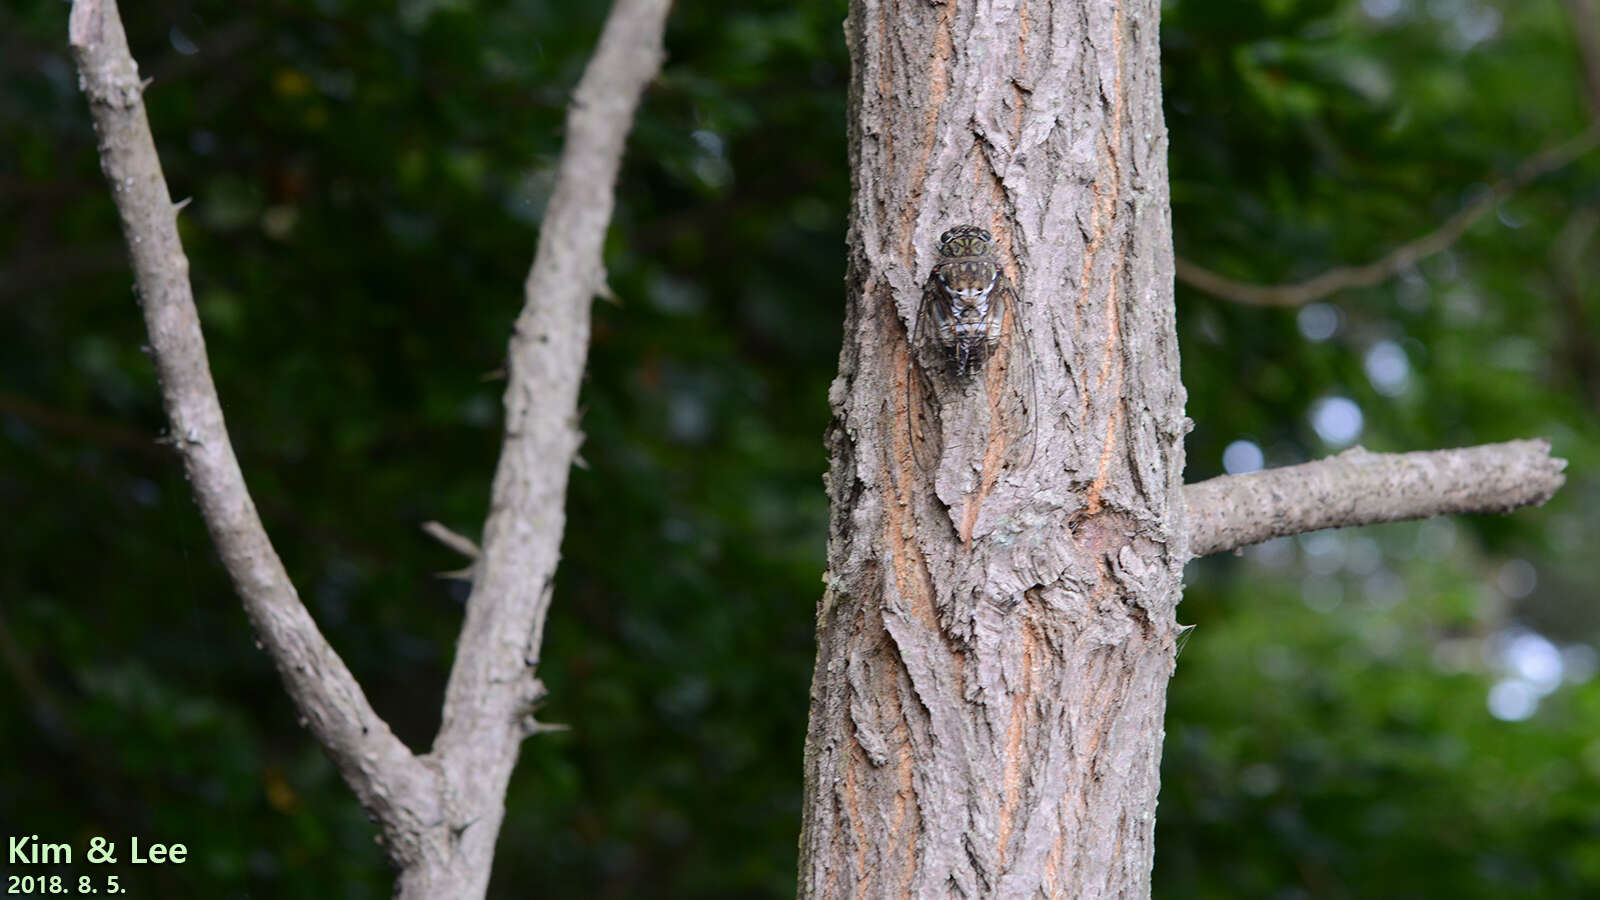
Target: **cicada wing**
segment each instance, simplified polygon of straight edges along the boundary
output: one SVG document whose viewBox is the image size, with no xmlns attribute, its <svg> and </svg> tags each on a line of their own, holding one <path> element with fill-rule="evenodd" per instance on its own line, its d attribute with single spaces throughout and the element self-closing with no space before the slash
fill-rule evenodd
<svg viewBox="0 0 1600 900">
<path fill-rule="evenodd" d="M 1031 464 L 1035 445 L 1037 402 L 1031 352 L 1027 334 L 1024 329 L 1018 295 L 1009 279 L 1002 274 L 994 294 L 998 302 L 991 302 L 990 314 L 1000 318 L 1000 338 L 991 353 L 985 376 L 1003 378 L 996 411 L 1001 429 L 1007 440 L 1007 466 L 1014 470 L 1025 469 Z"/>
<path fill-rule="evenodd" d="M 937 317 L 938 287 L 931 276 L 925 288 L 909 350 L 909 370 L 906 374 L 906 411 L 914 461 L 920 471 L 926 474 L 936 472 L 941 457 L 943 436 L 940 414 L 940 395 L 929 367 L 936 366 L 943 357 L 939 346 Z"/>
</svg>

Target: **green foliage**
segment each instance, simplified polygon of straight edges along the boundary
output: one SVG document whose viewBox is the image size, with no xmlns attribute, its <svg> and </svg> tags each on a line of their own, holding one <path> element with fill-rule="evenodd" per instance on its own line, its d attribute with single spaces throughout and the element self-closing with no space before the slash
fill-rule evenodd
<svg viewBox="0 0 1600 900">
<path fill-rule="evenodd" d="M 1491 718 L 1486 693 L 1514 676 L 1506 637 L 1530 628 L 1569 650 L 1593 639 L 1600 518 L 1596 280 L 1561 254 L 1600 202 L 1600 160 L 1584 159 L 1505 201 L 1452 249 L 1379 288 L 1336 294 L 1309 312 L 1252 309 L 1180 289 L 1179 316 L 1191 416 L 1190 481 L 1218 474 L 1225 446 L 1248 439 L 1275 465 L 1330 453 L 1309 412 L 1330 395 L 1357 403 L 1368 448 L 1399 451 L 1547 434 L 1571 464 L 1569 486 L 1545 509 L 1445 526 L 1396 526 L 1194 564 L 1182 618 L 1198 624 L 1174 680 L 1158 841 L 1157 894 L 1175 897 L 1572 897 L 1600 890 L 1594 683 L 1557 688 L 1526 722 Z M 846 200 L 844 3 L 761 2 L 719 8 L 683 3 L 672 13 L 668 63 L 633 131 L 606 258 L 618 304 L 598 303 L 584 397 L 585 468 L 573 472 L 567 535 L 541 672 L 553 694 L 541 717 L 573 729 L 529 741 L 512 787 L 492 895 L 719 897 L 792 895 L 802 742 L 825 526 L 820 436 L 837 352 Z M 123 9 L 171 187 L 194 201 L 180 219 L 219 389 L 256 502 L 310 609 L 399 735 L 421 750 L 432 737 L 464 594 L 430 574 L 462 564 L 416 528 L 430 518 L 471 534 L 481 521 L 499 435 L 499 368 L 559 152 L 564 106 L 602 24 L 601 3 L 286 0 L 261 7 L 194 1 Z M 358 807 L 302 729 L 231 597 L 172 457 L 152 440 L 163 421 L 112 210 L 64 42 L 65 5 L 25 0 L 0 10 L 0 199 L 0 324 L 14 349 L 0 366 L 0 671 L 18 701 L 1 706 L 0 831 L 74 841 L 99 833 L 189 844 L 191 864 L 130 877 L 131 889 L 159 896 L 384 896 L 389 878 Z M 1289 280 L 1369 258 L 1430 229 L 1533 152 L 1582 130 L 1586 116 L 1569 27 L 1556 3 L 1179 0 L 1165 8 L 1164 57 L 1178 251 L 1244 281 Z"/>
<path fill-rule="evenodd" d="M 1593 681 L 1556 688 L 1526 721 L 1498 721 L 1485 705 L 1490 690 L 1521 690 L 1527 650 L 1565 646 L 1568 677 L 1590 675 L 1600 577 L 1582 549 L 1599 543 L 1595 362 L 1600 293 L 1590 271 L 1575 277 L 1556 249 L 1600 202 L 1600 161 L 1590 156 L 1507 199 L 1449 250 L 1375 289 L 1337 293 L 1308 311 L 1254 310 L 1179 288 L 1179 319 L 1190 414 L 1189 481 L 1219 473 L 1227 444 L 1252 441 L 1271 465 L 1297 462 L 1339 449 L 1316 432 L 1313 409 L 1329 395 L 1354 400 L 1365 423 L 1358 440 L 1372 450 L 1411 450 L 1546 435 L 1570 463 L 1568 484 L 1547 507 L 1514 515 L 1320 535 L 1190 566 L 1182 618 L 1197 625 L 1173 680 L 1157 839 L 1158 897 L 1575 897 L 1597 892 L 1600 771 L 1586 711 L 1600 696 Z M 1338 264 L 1363 263 L 1431 230 L 1528 156 L 1580 133 L 1588 124 L 1570 26 L 1557 3 L 1416 2 L 1221 4 L 1183 0 L 1166 7 L 1163 78 L 1171 137 L 1175 231 L 1180 255 L 1245 281 L 1299 280 Z"/>
<path fill-rule="evenodd" d="M 1600 881 L 1593 846 L 1600 823 L 1600 763 L 1585 712 L 1600 701 L 1600 685 L 1592 681 L 1559 689 L 1529 722 L 1498 721 L 1485 708 L 1486 675 L 1504 674 L 1492 659 L 1485 665 L 1476 636 L 1500 624 L 1486 608 L 1486 578 L 1469 547 L 1392 561 L 1393 550 L 1440 538 L 1440 527 L 1406 525 L 1290 543 L 1249 555 L 1257 565 L 1215 575 L 1187 593 L 1187 615 L 1201 622 L 1184 652 L 1173 684 L 1157 842 L 1159 895 L 1181 897 L 1571 897 L 1588 895 Z M 1345 557 L 1336 575 L 1305 575 L 1296 555 L 1318 570 L 1329 551 Z"/>
</svg>

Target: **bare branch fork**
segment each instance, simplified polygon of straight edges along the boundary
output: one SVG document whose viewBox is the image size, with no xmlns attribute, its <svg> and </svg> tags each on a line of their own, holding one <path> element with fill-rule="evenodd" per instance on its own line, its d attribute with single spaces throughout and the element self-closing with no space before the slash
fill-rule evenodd
<svg viewBox="0 0 1600 900">
<path fill-rule="evenodd" d="M 602 247 L 624 142 L 643 90 L 659 70 L 668 0 L 616 0 L 567 116 L 565 147 L 511 344 L 506 435 L 491 498 L 491 510 L 434 751 L 418 757 L 393 735 L 306 610 L 263 528 L 230 443 L 211 373 L 176 223 L 177 209 L 164 180 L 142 99 L 143 87 L 114 0 L 74 0 L 68 35 L 98 136 L 101 161 L 120 215 L 171 430 L 209 532 L 260 643 L 272 658 L 303 721 L 325 748 L 367 812 L 381 827 L 391 860 L 400 870 L 397 897 L 482 897 L 486 887 L 507 784 L 522 738 L 538 729 L 531 710 L 544 691 L 534 674 L 562 528 L 567 473 L 577 446 L 576 395 L 588 343 L 590 299 L 603 288 Z"/>
</svg>

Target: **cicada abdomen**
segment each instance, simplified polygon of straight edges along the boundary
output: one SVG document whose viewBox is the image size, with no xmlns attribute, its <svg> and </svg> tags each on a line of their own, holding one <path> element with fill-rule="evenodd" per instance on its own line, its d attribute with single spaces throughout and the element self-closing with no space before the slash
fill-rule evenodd
<svg viewBox="0 0 1600 900">
<path fill-rule="evenodd" d="M 940 235 L 936 261 L 925 285 L 911 348 L 913 368 L 908 384 L 913 449 L 919 466 L 926 471 L 938 469 L 947 441 L 944 424 L 952 421 L 951 406 L 960 403 L 981 405 L 959 421 L 982 423 L 989 436 L 966 435 L 965 444 L 985 448 L 995 437 L 1003 442 L 1005 464 L 1012 468 L 1025 468 L 1032 459 L 1035 403 L 1031 362 L 1014 285 L 1002 268 L 994 239 L 988 231 L 970 224 L 951 228 Z"/>
</svg>

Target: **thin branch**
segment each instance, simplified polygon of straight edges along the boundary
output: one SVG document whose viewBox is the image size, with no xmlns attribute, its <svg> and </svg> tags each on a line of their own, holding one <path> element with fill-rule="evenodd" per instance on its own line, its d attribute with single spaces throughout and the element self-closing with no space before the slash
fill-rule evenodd
<svg viewBox="0 0 1600 900">
<path fill-rule="evenodd" d="M 469 538 L 450 529 L 439 522 L 431 520 L 420 525 L 422 531 L 445 546 L 470 559 L 476 560 L 480 556 L 480 551 L 476 543 Z"/>
<path fill-rule="evenodd" d="M 1512 174 L 1494 185 L 1431 232 L 1398 247 L 1373 262 L 1357 266 L 1337 266 L 1300 282 L 1264 285 L 1234 280 L 1179 257 L 1175 261 L 1177 280 L 1205 293 L 1241 304 L 1269 307 L 1298 307 L 1347 289 L 1373 287 L 1454 244 L 1471 226 L 1509 196 L 1540 177 L 1565 167 L 1600 144 L 1600 123 L 1575 137 L 1526 159 Z"/>
<path fill-rule="evenodd" d="M 1585 252 L 1600 229 L 1600 206 L 1588 206 L 1572 213 L 1554 243 L 1551 252 L 1554 289 L 1561 302 L 1563 353 L 1592 405 L 1600 412 L 1600 335 L 1585 305 Z"/>
<path fill-rule="evenodd" d="M 154 460 L 171 463 L 175 458 L 172 450 L 147 435 L 134 430 L 56 409 L 36 402 L 22 396 L 0 390 L 0 415 L 8 416 L 45 430 L 87 440 L 105 447 L 121 451 L 130 451 Z"/>
<path fill-rule="evenodd" d="M 476 574 L 477 562 L 481 554 L 478 545 L 470 539 L 450 529 L 439 522 L 431 520 L 420 525 L 423 531 L 445 546 L 473 560 L 469 565 L 459 569 L 434 573 L 436 578 L 447 580 L 472 581 Z"/>
<path fill-rule="evenodd" d="M 626 139 L 643 91 L 654 78 L 664 57 L 663 36 L 670 0 L 614 0 L 595 53 L 584 70 L 567 113 L 564 147 L 508 351 L 505 437 L 491 490 L 490 509 L 432 756 L 452 780 L 452 874 L 402 872 L 397 897 L 431 896 L 438 878 L 449 877 L 463 895 L 482 895 L 504 806 L 504 790 L 523 738 L 542 730 L 533 713 L 546 692 L 536 673 L 564 525 L 567 480 L 579 443 L 577 399 L 589 343 L 591 302 L 604 289 L 603 246 L 615 202 L 614 191 Z"/>
<path fill-rule="evenodd" d="M 69 38 L 98 136 L 101 163 L 112 190 L 130 256 L 172 434 L 209 532 L 259 640 L 273 660 L 302 719 L 330 755 L 364 807 L 382 824 L 394 852 L 405 853 L 395 842 L 409 841 L 419 822 L 435 818 L 433 776 L 390 731 L 305 609 L 263 528 L 232 449 L 209 368 L 172 201 L 162 173 L 143 104 L 141 81 L 129 50 L 115 0 L 75 0 L 70 16 Z"/>
<path fill-rule="evenodd" d="M 5 614 L 6 608 L 0 605 L 0 668 L 8 672 L 16 684 L 22 698 L 31 711 L 34 723 L 50 741 L 58 746 L 74 743 L 70 718 L 62 711 L 62 705 L 55 692 L 30 662 L 27 653 L 12 634 Z"/>
<path fill-rule="evenodd" d="M 1222 476 L 1184 487 L 1185 501 L 1189 509 L 1191 556 L 1197 557 L 1248 546 L 1274 538 L 1324 529 L 1454 514 L 1507 513 L 1521 506 L 1543 504 L 1563 484 L 1566 461 L 1549 455 L 1549 443 L 1541 438 L 1449 450 L 1378 455 L 1356 447 L 1324 460 L 1241 475 Z"/>
<path fill-rule="evenodd" d="M 641 94 L 659 70 L 668 0 L 617 0 L 568 110 L 565 142 L 554 189 L 542 224 L 535 260 L 524 287 L 525 303 L 514 326 L 508 354 L 505 439 L 492 488 L 491 511 L 484 530 L 479 569 L 450 678 L 436 751 L 447 755 L 517 722 L 518 694 L 539 691 L 534 674 L 564 523 L 564 505 L 569 470 L 582 436 L 577 427 L 577 396 L 589 342 L 591 302 L 604 285 L 602 250 L 614 203 L 613 191 L 625 143 Z"/>
<path fill-rule="evenodd" d="M 1600 6 L 1593 0 L 1565 0 L 1564 4 L 1578 49 L 1581 72 L 1592 117 L 1600 123 Z"/>
<path fill-rule="evenodd" d="M 126 253 L 121 245 L 109 241 L 102 244 L 61 248 L 16 248 L 9 265 L 0 271 L 0 305 L 16 297 L 42 295 L 57 285 L 91 278 L 112 271 L 125 270 L 128 263 Z M 23 208 L 27 204 L 19 204 L 17 208 Z"/>
<path fill-rule="evenodd" d="M 145 805 L 130 805 L 127 799 L 138 794 L 130 789 L 121 770 L 107 761 L 107 746 L 101 741 L 86 741 L 75 728 L 66 703 L 29 657 L 29 651 L 11 630 L 4 602 L 0 602 L 0 665 L 15 681 L 21 697 L 31 709 L 34 726 L 50 750 L 53 771 L 73 773 L 65 790 L 70 796 L 57 801 L 90 810 L 105 823 L 118 822 L 144 830 L 149 828 Z"/>
</svg>

